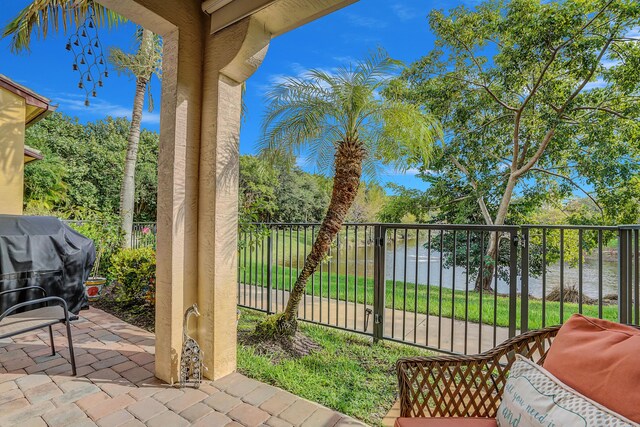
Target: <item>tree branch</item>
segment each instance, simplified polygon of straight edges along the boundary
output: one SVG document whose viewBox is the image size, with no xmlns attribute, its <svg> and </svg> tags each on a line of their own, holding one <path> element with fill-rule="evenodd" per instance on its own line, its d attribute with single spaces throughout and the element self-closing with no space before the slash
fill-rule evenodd
<svg viewBox="0 0 640 427">
<path fill-rule="evenodd" d="M 577 97 L 592 78 L 601 60 L 611 43 L 612 38 L 610 37 L 601 50 L 596 59 L 596 63 L 582 82 L 570 95 L 562 106 L 557 109 L 554 107 L 559 118 L 563 117 L 565 111 L 572 101 Z M 516 178 L 521 176 L 533 167 L 542 155 L 555 133 L 555 127 L 553 127 L 547 131 L 547 132 L 536 152 L 528 162 L 519 169 L 514 174 Z M 590 22 L 593 22 L 594 17 Z M 611 0 L 608 4 L 611 4 Z"/>
<path fill-rule="evenodd" d="M 550 142 L 552 138 L 555 133 L 555 127 L 548 131 L 543 139 L 541 144 L 536 152 L 529 161 L 520 168 L 514 172 L 514 177 L 518 178 L 532 168 L 542 155 Z"/>
<path fill-rule="evenodd" d="M 599 210 L 602 216 L 604 214 L 604 210 L 594 197 L 588 192 L 576 183 L 574 180 L 567 176 L 547 170 L 540 168 L 532 168 L 531 171 L 535 171 L 540 172 L 547 174 L 564 179 L 570 183 L 576 188 L 587 196 L 596 206 Z"/>
<path fill-rule="evenodd" d="M 471 175 L 466 167 L 459 162 L 454 156 L 450 156 L 450 158 L 456 167 L 466 176 L 475 192 L 478 193 L 478 187 L 476 182 L 472 178 L 471 180 Z M 482 195 L 478 195 L 477 201 L 484 219 L 487 225 L 493 225 L 493 221 L 487 207 Z"/>
<path fill-rule="evenodd" d="M 569 97 L 565 102 L 561 108 L 560 106 L 559 116 L 563 113 L 569 105 L 581 92 L 584 88 L 589 82 L 593 76 L 602 58 L 608 49 L 608 48 L 611 43 L 612 39 L 610 37 L 603 47 L 596 59 L 596 63 L 594 67 L 590 71 L 583 81 Z"/>
<path fill-rule="evenodd" d="M 616 116 L 623 119 L 635 121 L 639 121 L 638 120 L 624 115 L 623 114 L 611 109 L 607 107 L 591 106 L 582 106 L 580 107 L 576 107 L 571 109 L 571 111 L 587 110 L 594 111 L 602 111 Z"/>
</svg>

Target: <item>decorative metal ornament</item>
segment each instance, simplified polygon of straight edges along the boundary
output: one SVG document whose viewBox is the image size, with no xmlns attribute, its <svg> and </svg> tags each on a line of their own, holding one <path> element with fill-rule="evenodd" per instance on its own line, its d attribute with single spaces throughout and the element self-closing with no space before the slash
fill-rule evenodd
<svg viewBox="0 0 640 427">
<path fill-rule="evenodd" d="M 97 30 L 95 23 L 95 14 L 92 2 L 89 1 L 87 13 L 85 20 L 70 37 L 65 46 L 66 50 L 71 52 L 74 56 L 74 60 L 72 69 L 80 74 L 80 80 L 78 87 L 85 90 L 85 99 L 84 104 L 89 107 L 89 96 L 97 97 L 97 87 L 103 87 L 102 77 L 108 77 L 108 72 Z M 86 85 L 83 82 L 94 82 Z"/>
<path fill-rule="evenodd" d="M 202 372 L 206 369 L 203 364 L 204 355 L 199 345 L 196 340 L 188 335 L 188 323 L 191 316 L 200 317 L 197 305 L 195 303 L 187 309 L 184 316 L 183 331 L 183 344 L 180 363 L 180 388 L 184 387 L 191 383 L 194 388 L 199 388 L 202 381 Z"/>
</svg>

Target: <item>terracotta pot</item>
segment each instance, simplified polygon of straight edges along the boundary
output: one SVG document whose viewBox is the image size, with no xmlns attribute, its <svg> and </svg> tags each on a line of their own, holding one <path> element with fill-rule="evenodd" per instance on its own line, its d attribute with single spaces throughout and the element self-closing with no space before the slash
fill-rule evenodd
<svg viewBox="0 0 640 427">
<path fill-rule="evenodd" d="M 99 299 L 101 290 L 106 283 L 106 278 L 100 277 L 89 277 L 85 284 L 85 291 L 88 297 L 89 301 L 95 301 Z"/>
</svg>

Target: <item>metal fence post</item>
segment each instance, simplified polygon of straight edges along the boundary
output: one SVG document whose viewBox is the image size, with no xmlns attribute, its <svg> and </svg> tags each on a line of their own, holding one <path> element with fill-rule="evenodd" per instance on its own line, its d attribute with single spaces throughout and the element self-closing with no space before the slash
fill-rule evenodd
<svg viewBox="0 0 640 427">
<path fill-rule="evenodd" d="M 522 232 L 521 237 L 522 241 L 521 246 L 522 250 L 521 255 L 521 307 L 520 311 L 521 315 L 521 320 L 520 329 L 521 333 L 528 331 L 528 307 L 529 303 L 528 299 L 529 295 L 529 227 L 522 227 Z"/>
<path fill-rule="evenodd" d="M 380 224 L 374 227 L 374 236 L 375 240 L 374 251 L 374 295 L 373 312 L 374 318 L 373 331 L 374 343 L 382 340 L 384 336 L 385 304 L 385 279 L 384 275 L 385 253 L 385 230 Z"/>
<path fill-rule="evenodd" d="M 517 230 L 510 230 L 510 258 L 509 267 L 510 271 L 509 278 L 509 322 L 508 331 L 509 337 L 514 337 L 516 334 L 516 329 L 517 319 L 516 315 L 517 307 L 517 272 L 518 250 L 519 243 L 518 240 L 518 234 Z M 497 267 L 495 274 L 498 274 Z M 495 292 L 498 291 L 496 286 Z"/>
<path fill-rule="evenodd" d="M 635 266 L 635 271 L 636 271 L 634 284 L 633 285 L 633 300 L 632 305 L 634 316 L 634 323 L 636 326 L 640 326 L 640 301 L 638 300 L 640 297 L 640 229 L 636 226 L 632 232 L 633 240 L 633 263 Z M 631 283 L 629 283 L 629 287 L 631 287 Z"/>
<path fill-rule="evenodd" d="M 269 229 L 269 233 L 267 239 L 267 314 L 271 314 L 273 313 L 271 309 L 272 305 L 272 231 L 273 230 Z"/>
<path fill-rule="evenodd" d="M 629 249 L 629 230 L 623 227 L 618 227 L 618 265 L 619 269 L 618 276 L 619 283 L 618 308 L 618 319 L 620 323 L 629 323 L 630 319 L 630 300 L 629 295 L 631 290 L 630 281 L 630 276 L 629 272 L 632 267 L 631 263 L 629 261 L 630 256 Z"/>
</svg>

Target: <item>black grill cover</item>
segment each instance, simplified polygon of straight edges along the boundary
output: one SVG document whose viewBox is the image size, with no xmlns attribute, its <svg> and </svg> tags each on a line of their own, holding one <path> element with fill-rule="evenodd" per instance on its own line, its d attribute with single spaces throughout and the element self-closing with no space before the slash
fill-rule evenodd
<svg viewBox="0 0 640 427">
<path fill-rule="evenodd" d="M 88 277 L 95 261 L 96 253 L 93 241 L 80 234 L 55 217 L 0 215 L 0 291 L 35 285 L 43 287 L 50 296 L 59 296 L 65 300 L 70 310 L 76 314 L 82 309 L 88 308 L 88 302 L 84 289 L 84 284 Z M 40 297 L 41 293 L 20 292 L 0 296 L 0 313 L 19 302 Z"/>
</svg>

